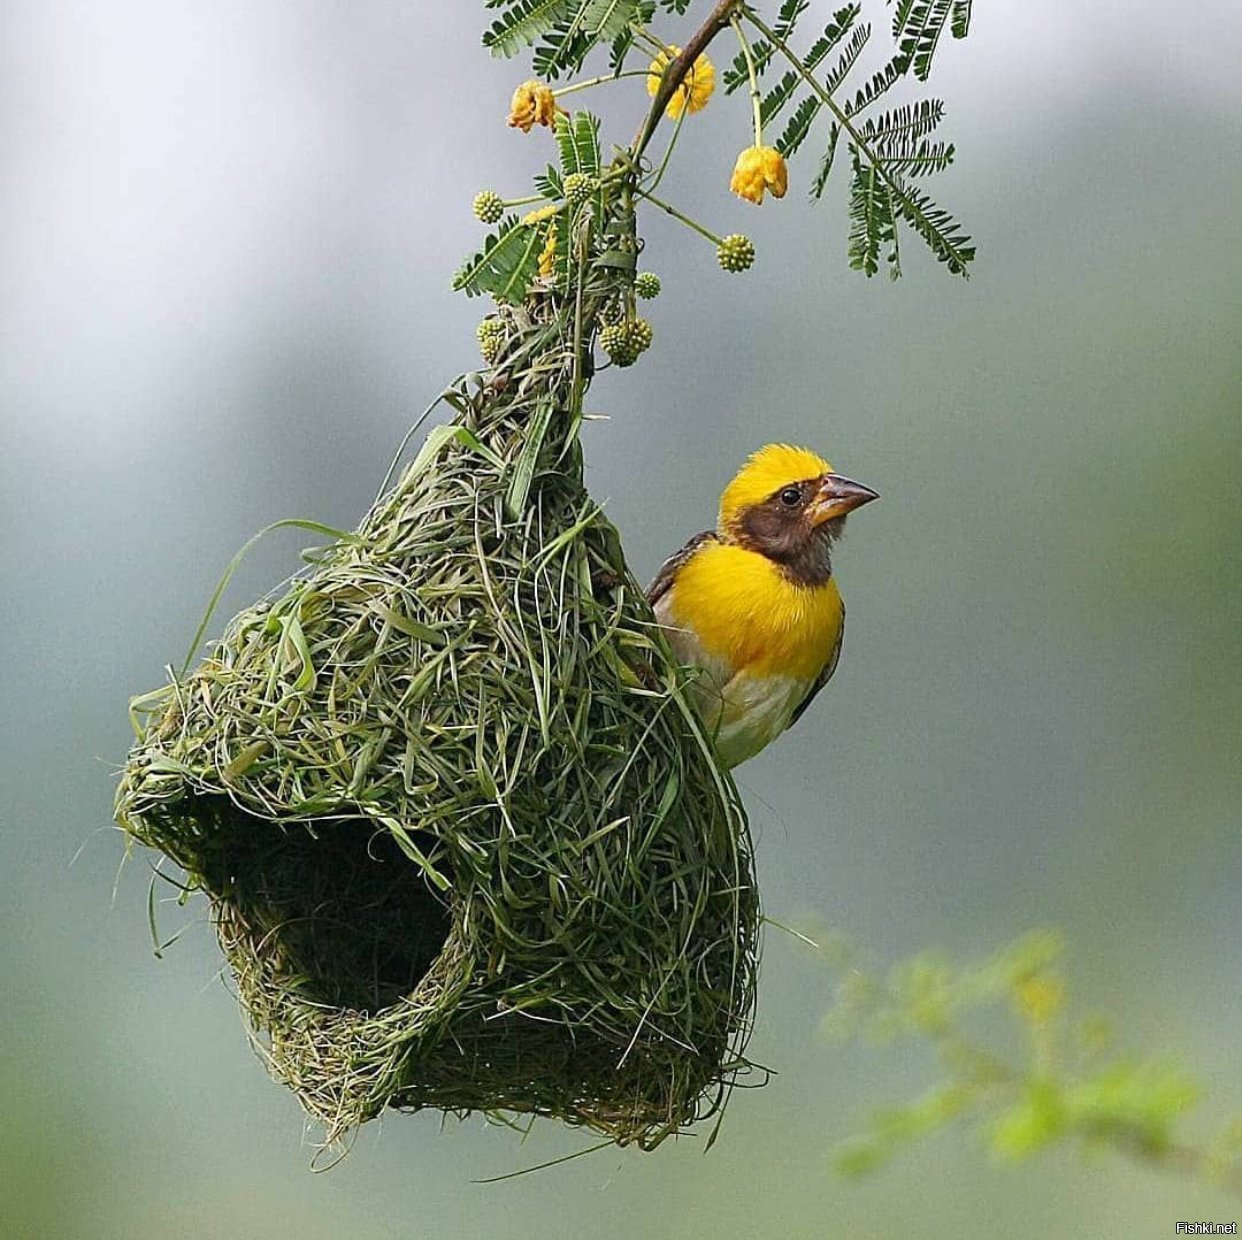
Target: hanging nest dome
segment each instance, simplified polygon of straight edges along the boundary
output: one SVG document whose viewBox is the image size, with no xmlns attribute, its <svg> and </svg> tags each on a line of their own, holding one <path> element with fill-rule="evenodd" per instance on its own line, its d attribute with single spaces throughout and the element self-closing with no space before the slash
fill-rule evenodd
<svg viewBox="0 0 1242 1240">
<path fill-rule="evenodd" d="M 349 537 L 336 541 L 281 593 L 238 614 L 200 667 L 151 696 L 118 792 L 117 819 L 131 837 L 166 853 L 209 898 L 219 938 L 264 1059 L 334 1140 L 387 1107 L 546 1114 L 646 1148 L 717 1110 L 739 1070 L 754 997 L 759 910 L 747 826 L 733 783 L 718 767 L 614 531 L 584 489 L 577 426 L 585 375 L 564 304 L 548 296 L 543 309 L 504 308 L 505 355 L 490 383 L 462 381 L 446 395 L 456 411 Z"/>
</svg>

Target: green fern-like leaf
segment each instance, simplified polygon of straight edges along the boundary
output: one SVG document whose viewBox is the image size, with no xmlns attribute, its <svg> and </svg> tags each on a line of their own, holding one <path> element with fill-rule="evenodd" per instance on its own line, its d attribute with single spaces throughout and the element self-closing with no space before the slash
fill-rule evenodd
<svg viewBox="0 0 1242 1240">
<path fill-rule="evenodd" d="M 778 37 L 784 40 L 794 33 L 799 20 L 810 6 L 810 0 L 783 0 L 776 22 L 773 28 Z"/>
<path fill-rule="evenodd" d="M 896 222 L 890 182 L 877 167 L 869 162 L 864 163 L 856 147 L 851 146 L 852 173 L 849 202 L 849 221 L 848 252 L 850 266 L 872 277 L 879 269 L 881 249 L 887 245 L 891 276 L 895 279 L 900 275 L 899 254 L 896 243 Z"/>
<path fill-rule="evenodd" d="M 555 131 L 560 158 L 562 176 L 567 177 L 574 173 L 581 173 L 596 178 L 600 172 L 599 121 L 592 113 L 581 111 L 570 117 L 557 115 Z"/>
<path fill-rule="evenodd" d="M 898 0 L 894 13 L 892 26 L 893 38 L 900 41 L 903 35 L 921 28 L 925 37 L 931 37 L 931 51 L 943 30 L 948 5 L 934 5 L 925 0 Z M 964 39 L 968 36 L 972 12 L 972 0 L 951 0 L 951 14 L 948 18 L 952 35 L 956 39 Z"/>
<path fill-rule="evenodd" d="M 821 158 L 820 166 L 812 183 L 811 192 L 813 197 L 820 198 L 825 189 L 833 167 L 841 130 L 837 123 L 833 122 L 830 127 L 829 140 L 825 153 Z"/>
<path fill-rule="evenodd" d="M 968 277 L 967 265 L 974 259 L 976 251 L 971 239 L 949 213 L 938 207 L 927 194 L 894 177 L 892 204 L 898 216 L 923 238 L 937 260 L 945 264 L 950 272 Z"/>
<path fill-rule="evenodd" d="M 773 26 L 773 33 L 783 42 L 787 42 L 794 33 L 799 19 L 809 7 L 809 0 L 784 0 Z M 739 51 L 722 77 L 725 93 L 730 94 L 748 83 L 749 77 L 745 54 Z M 775 53 L 776 48 L 764 39 L 752 44 L 751 50 L 757 75 L 762 76 Z"/>
<path fill-rule="evenodd" d="M 541 246 L 540 229 L 521 224 L 516 216 L 510 216 L 502 221 L 497 231 L 487 237 L 483 249 L 468 259 L 458 271 L 453 282 L 453 288 L 472 296 L 490 294 L 498 300 L 518 305 L 524 300 L 538 271 L 538 259 Z"/>
<path fill-rule="evenodd" d="M 739 51 L 721 76 L 722 85 L 725 94 L 731 94 L 749 83 L 748 68 L 744 53 Z M 751 49 L 755 63 L 757 76 L 761 76 L 771 60 L 774 48 L 765 41 L 756 41 Z"/>
<path fill-rule="evenodd" d="M 929 99 L 903 105 L 867 120 L 860 129 L 873 148 L 915 140 L 928 136 L 935 128 L 943 117 L 945 104 L 940 99 Z"/>
<path fill-rule="evenodd" d="M 614 75 L 619 75 L 623 70 L 629 54 L 633 48 L 634 42 L 632 31 L 626 30 L 615 38 L 610 46 L 609 59 L 609 66 Z"/>
<path fill-rule="evenodd" d="M 583 9 L 583 26 L 587 34 L 594 40 L 613 40 L 628 29 L 632 21 L 639 20 L 640 0 L 588 0 Z"/>
<path fill-rule="evenodd" d="M 549 164 L 544 172 L 536 174 L 533 179 L 536 188 L 542 197 L 551 201 L 558 201 L 564 197 L 563 180 L 559 169 Z"/>
<path fill-rule="evenodd" d="M 821 35 L 812 45 L 805 60 L 809 68 L 821 63 L 852 27 L 861 13 L 861 4 L 850 4 L 836 11 Z M 870 25 L 859 28 L 867 31 L 862 37 L 863 43 L 870 34 Z M 851 60 L 857 56 L 856 52 Z"/>
<path fill-rule="evenodd" d="M 804 98 L 791 117 L 777 144 L 780 151 L 788 158 L 796 152 L 808 135 L 817 116 L 823 105 L 823 97 L 815 93 Z M 852 36 L 827 74 L 822 84 L 827 94 L 832 95 L 841 85 L 850 72 L 866 45 L 871 33 L 870 25 L 864 24 L 854 29 Z M 835 45 L 825 37 L 811 51 L 820 51 L 819 60 Z M 787 73 L 786 78 L 797 79 L 797 75 Z M 841 35 L 845 33 L 849 26 L 842 26 Z M 777 89 L 786 84 L 783 78 Z"/>
<path fill-rule="evenodd" d="M 761 121 L 765 126 L 779 113 L 792 96 L 802 79 L 795 70 L 787 70 L 774 86 L 761 98 Z"/>
<path fill-rule="evenodd" d="M 627 35 L 633 22 L 648 19 L 653 11 L 651 0 L 575 0 L 570 11 L 556 22 L 542 37 L 534 55 L 533 64 L 536 73 L 550 79 L 579 70 L 588 55 L 601 42 L 615 42 Z"/>
<path fill-rule="evenodd" d="M 855 116 L 874 104 L 906 74 L 909 68 L 909 59 L 899 52 L 887 62 L 881 69 L 876 71 L 864 86 L 858 90 L 853 100 L 843 108 L 848 116 Z"/>
<path fill-rule="evenodd" d="M 563 74 L 577 71 L 595 44 L 571 16 L 556 23 L 551 30 L 544 35 L 534 50 L 532 64 L 536 76 L 554 81 Z"/>
<path fill-rule="evenodd" d="M 512 57 L 554 30 L 559 22 L 566 18 L 574 6 L 574 0 L 518 0 L 483 34 L 483 43 L 495 56 Z"/>
<path fill-rule="evenodd" d="M 814 120 L 822 105 L 818 96 L 811 95 L 804 98 L 790 116 L 783 131 L 776 143 L 776 149 L 787 159 L 791 158 L 800 147 L 809 133 Z"/>
<path fill-rule="evenodd" d="M 915 0 L 898 0 L 893 16 L 892 29 L 892 35 L 895 40 L 899 39 L 909 20 Z"/>
<path fill-rule="evenodd" d="M 911 60 L 915 76 L 921 80 L 926 80 L 930 72 L 935 51 L 942 34 L 954 13 L 955 0 L 914 0 L 913 4 L 902 1 L 894 22 L 894 37 L 898 39 L 899 51 Z M 896 17 L 901 15 L 904 9 L 904 19 L 898 29 Z M 968 25 L 969 12 L 965 17 Z"/>
<path fill-rule="evenodd" d="M 633 26 L 627 26 L 614 37 L 610 47 L 609 60 L 610 68 L 615 75 L 619 75 L 623 70 L 628 56 L 635 46 Z M 635 24 L 646 25 L 653 20 L 655 13 L 655 0 L 639 0 L 636 10 Z"/>
<path fill-rule="evenodd" d="M 927 137 L 943 117 L 944 107 L 942 100 L 932 99 L 904 105 L 868 120 L 859 129 L 868 147 L 882 162 L 888 171 L 915 176 L 929 175 L 941 171 L 951 163 L 955 153 L 952 144 L 928 141 Z"/>
<path fill-rule="evenodd" d="M 861 10 L 857 4 L 840 9 L 804 58 L 804 64 L 812 72 L 826 58 L 852 28 Z M 831 94 L 846 76 L 861 53 L 870 35 L 870 27 L 865 24 L 854 29 L 852 37 L 826 79 L 825 88 Z M 789 100 L 802 78 L 795 70 L 788 70 L 761 101 L 761 121 L 765 124 L 777 115 Z"/>
<path fill-rule="evenodd" d="M 955 147 L 950 143 L 921 141 L 900 153 L 883 158 L 885 170 L 911 176 L 927 176 L 943 171 L 952 163 L 955 156 Z"/>
</svg>

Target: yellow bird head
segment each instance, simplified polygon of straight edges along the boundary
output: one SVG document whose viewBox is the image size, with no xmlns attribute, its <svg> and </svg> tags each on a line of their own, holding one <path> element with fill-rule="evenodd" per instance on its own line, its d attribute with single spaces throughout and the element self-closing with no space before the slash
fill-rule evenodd
<svg viewBox="0 0 1242 1240">
<path fill-rule="evenodd" d="M 802 560 L 822 548 L 824 554 L 841 533 L 847 513 L 879 497 L 875 491 L 836 473 L 830 463 L 810 450 L 785 444 L 770 444 L 753 453 L 722 493 L 717 530 L 722 539 L 744 545 L 786 565 Z"/>
</svg>

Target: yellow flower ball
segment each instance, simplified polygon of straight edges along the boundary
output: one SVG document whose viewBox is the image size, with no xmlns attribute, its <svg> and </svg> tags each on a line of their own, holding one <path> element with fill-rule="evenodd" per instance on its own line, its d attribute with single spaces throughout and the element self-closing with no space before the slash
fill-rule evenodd
<svg viewBox="0 0 1242 1240">
<path fill-rule="evenodd" d="M 765 191 L 769 191 L 777 198 L 782 198 L 787 191 L 788 175 L 785 160 L 776 149 L 765 146 L 752 146 L 743 150 L 738 156 L 730 182 L 730 190 L 742 198 L 756 204 L 762 203 Z"/>
<path fill-rule="evenodd" d="M 674 120 L 679 119 L 687 108 L 692 113 L 702 111 L 715 89 L 715 70 L 711 62 L 705 54 L 700 54 L 696 59 L 685 77 L 671 97 L 665 109 L 665 115 Z M 681 51 L 681 47 L 671 46 L 668 50 L 659 54 L 651 63 L 646 81 L 649 96 L 654 97 L 658 92 L 662 77 L 669 64 Z"/>
<path fill-rule="evenodd" d="M 550 86 L 534 78 L 521 84 L 515 91 L 512 97 L 508 125 L 529 132 L 536 123 L 552 128 L 558 109 Z"/>
</svg>

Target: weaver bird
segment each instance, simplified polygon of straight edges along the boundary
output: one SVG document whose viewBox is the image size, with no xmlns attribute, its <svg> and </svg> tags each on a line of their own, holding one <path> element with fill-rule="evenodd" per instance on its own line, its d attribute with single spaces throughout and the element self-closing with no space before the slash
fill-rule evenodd
<svg viewBox="0 0 1242 1240">
<path fill-rule="evenodd" d="M 679 661 L 701 670 L 690 689 L 722 761 L 730 768 L 753 756 L 799 719 L 836 669 L 843 637 L 844 606 L 833 575 L 832 554 L 849 512 L 879 497 L 875 491 L 836 473 L 828 462 L 809 450 L 773 443 L 754 453 L 722 493 L 717 529 L 698 534 L 662 566 L 646 595 Z"/>
</svg>

